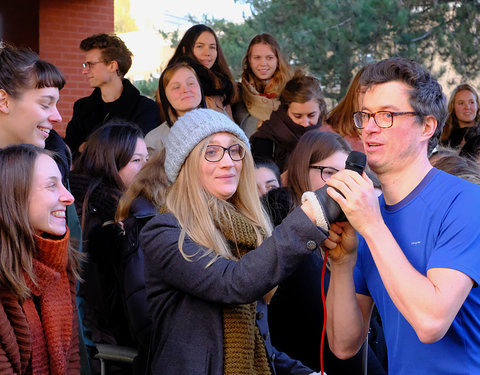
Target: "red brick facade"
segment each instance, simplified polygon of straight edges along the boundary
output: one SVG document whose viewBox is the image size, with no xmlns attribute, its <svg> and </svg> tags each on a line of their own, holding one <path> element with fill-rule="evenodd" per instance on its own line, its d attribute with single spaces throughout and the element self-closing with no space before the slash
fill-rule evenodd
<svg viewBox="0 0 480 375">
<path fill-rule="evenodd" d="M 64 73 L 66 80 L 66 85 L 61 92 L 58 108 L 63 120 L 55 129 L 64 137 L 67 122 L 72 118 L 73 104 L 77 99 L 89 95 L 92 90 L 83 76 L 81 66 L 84 60 L 84 53 L 79 48 L 80 41 L 92 34 L 103 32 L 109 33 L 114 31 L 114 0 L 39 0 L 39 54 L 41 58 L 54 64 Z"/>
</svg>

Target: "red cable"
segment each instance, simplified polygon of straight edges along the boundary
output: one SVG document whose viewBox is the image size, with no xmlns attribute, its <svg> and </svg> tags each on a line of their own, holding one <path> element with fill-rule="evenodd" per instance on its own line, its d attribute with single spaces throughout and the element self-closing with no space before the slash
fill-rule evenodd
<svg viewBox="0 0 480 375">
<path fill-rule="evenodd" d="M 323 308 L 324 316 L 321 339 L 320 356 L 321 375 L 325 374 L 324 373 L 323 352 L 326 328 L 327 316 L 326 302 L 325 293 L 325 277 L 326 267 L 328 256 L 328 250 L 325 250 L 321 278 L 321 292 Z"/>
</svg>

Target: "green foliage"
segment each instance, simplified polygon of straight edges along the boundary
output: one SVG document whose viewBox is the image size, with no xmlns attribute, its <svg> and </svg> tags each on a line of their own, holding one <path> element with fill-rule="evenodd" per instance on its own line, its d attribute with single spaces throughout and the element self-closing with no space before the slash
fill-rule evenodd
<svg viewBox="0 0 480 375">
<path fill-rule="evenodd" d="M 241 62 L 251 38 L 258 33 L 268 32 L 276 38 L 288 60 L 295 67 L 301 67 L 320 79 L 327 97 L 337 100 L 343 96 L 355 72 L 366 63 L 393 56 L 401 56 L 417 60 L 439 78 L 450 64 L 463 80 L 474 80 L 480 74 L 480 50 L 478 33 L 480 26 L 480 0 L 451 1 L 436 0 L 241 0 L 250 5 L 253 15 L 240 25 L 222 20 L 204 18 L 202 22 L 213 28 L 218 34 L 222 48 L 235 77 L 239 79 L 241 72 Z"/>
<path fill-rule="evenodd" d="M 159 77 L 155 77 L 152 75 L 149 76 L 151 77 L 147 80 L 134 81 L 133 83 L 135 87 L 139 90 L 141 95 L 147 96 L 153 100 L 155 100 L 155 93 L 158 88 Z"/>
</svg>

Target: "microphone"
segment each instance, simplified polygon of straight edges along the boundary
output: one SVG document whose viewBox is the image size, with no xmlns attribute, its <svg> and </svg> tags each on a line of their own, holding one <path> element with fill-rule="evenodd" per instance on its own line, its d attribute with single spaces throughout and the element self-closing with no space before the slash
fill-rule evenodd
<svg viewBox="0 0 480 375">
<path fill-rule="evenodd" d="M 323 212 L 324 217 L 329 227 L 330 223 L 342 221 L 348 221 L 345 215 L 336 201 L 331 198 L 327 193 L 328 184 L 323 186 L 323 187 L 315 191 L 317 198 Z M 366 165 L 366 154 L 356 151 L 351 151 L 346 161 L 345 165 L 345 169 L 352 170 L 362 175 Z"/>
</svg>

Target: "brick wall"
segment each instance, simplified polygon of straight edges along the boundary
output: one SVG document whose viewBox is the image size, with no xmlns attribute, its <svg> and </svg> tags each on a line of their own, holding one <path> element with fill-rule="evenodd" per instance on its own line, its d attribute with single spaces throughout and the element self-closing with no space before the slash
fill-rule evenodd
<svg viewBox="0 0 480 375">
<path fill-rule="evenodd" d="M 92 34 L 103 32 L 114 32 L 114 0 L 40 0 L 39 9 L 39 53 L 42 59 L 49 61 L 58 66 L 65 76 L 66 84 L 60 95 L 60 100 L 58 106 L 59 111 L 63 119 L 62 123 L 54 128 L 64 137 L 67 122 L 72 118 L 73 104 L 77 99 L 89 95 L 92 90 L 81 73 L 81 65 L 84 61 L 84 53 L 79 48 L 80 41 Z"/>
</svg>

